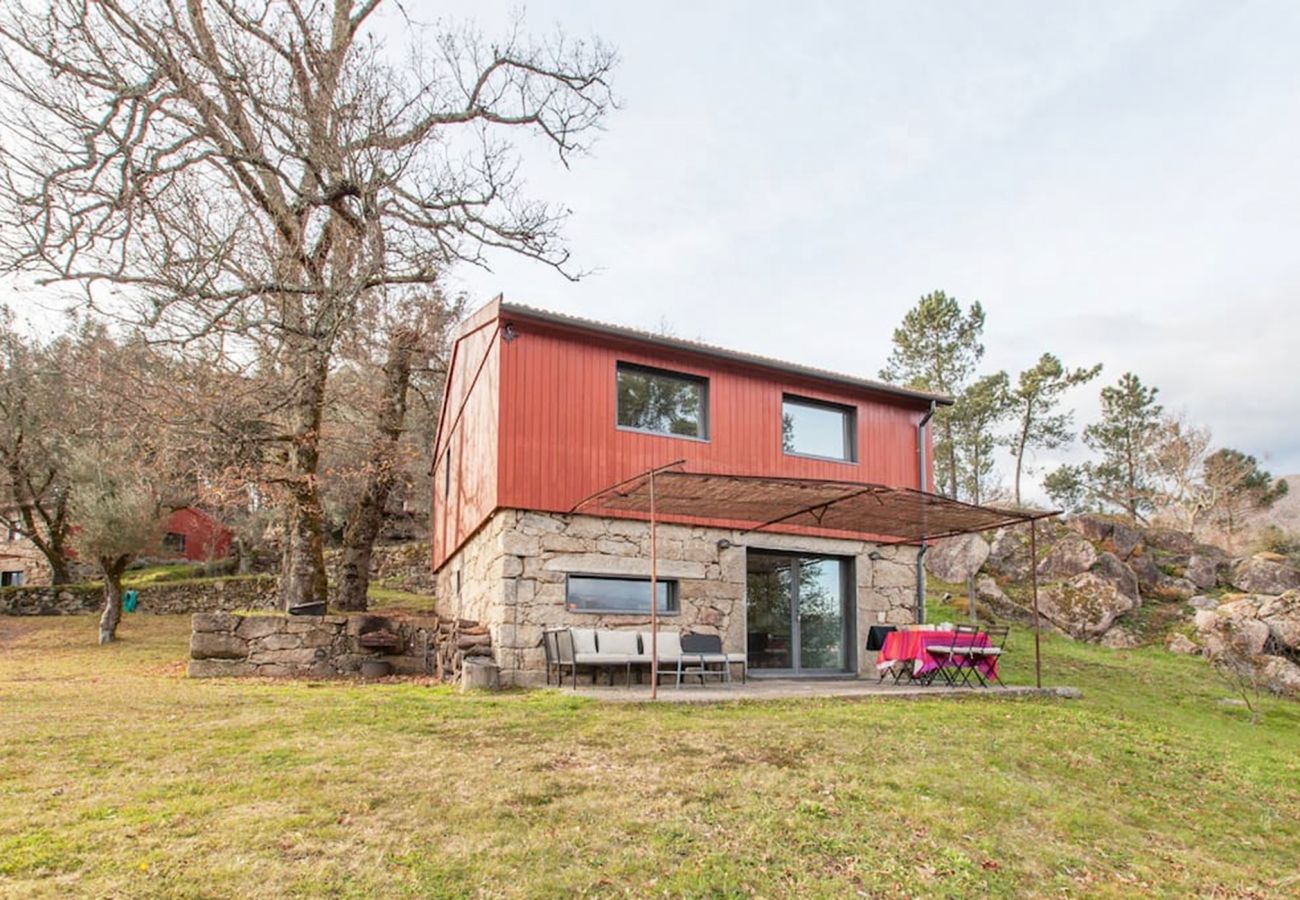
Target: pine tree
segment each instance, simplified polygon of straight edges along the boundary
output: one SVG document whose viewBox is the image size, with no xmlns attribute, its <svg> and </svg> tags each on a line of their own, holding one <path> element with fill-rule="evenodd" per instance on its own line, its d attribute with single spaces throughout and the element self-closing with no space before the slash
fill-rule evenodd
<svg viewBox="0 0 1300 900">
<path fill-rule="evenodd" d="M 1155 402 L 1158 389 L 1146 387 L 1134 373 L 1124 373 L 1115 385 L 1103 388 L 1101 392 L 1102 419 L 1084 428 L 1084 442 L 1101 456 L 1100 462 L 1085 465 L 1085 478 L 1091 491 L 1102 503 L 1117 507 L 1134 523 L 1145 521 L 1145 513 L 1152 508 L 1150 451 L 1159 433 L 1163 407 Z"/>
<path fill-rule="evenodd" d="M 926 295 L 907 313 L 901 325 L 893 333 L 893 350 L 879 376 L 883 379 L 915 389 L 956 396 L 964 390 L 985 350 L 980 340 L 985 322 L 984 310 L 977 301 L 965 312 L 957 299 L 937 291 Z M 957 497 L 959 478 L 952 408 L 945 408 L 936 413 L 935 426 L 938 436 L 934 450 L 934 460 L 940 490 L 950 496 Z"/>
<path fill-rule="evenodd" d="M 999 441 L 994 430 L 1010 413 L 1010 395 L 1009 378 L 1005 370 L 976 380 L 964 390 L 952 410 L 954 445 L 960 486 L 967 499 L 978 504 L 988 499 L 995 470 L 995 449 Z"/>
<path fill-rule="evenodd" d="M 1014 479 L 1014 498 L 1017 505 L 1022 502 L 1021 485 L 1027 453 L 1037 449 L 1056 449 L 1067 444 L 1075 438 L 1072 429 L 1073 412 L 1056 412 L 1062 396 L 1070 388 L 1086 383 L 1098 375 L 1102 366 L 1069 370 L 1052 353 L 1044 353 L 1033 367 L 1020 373 L 1015 388 L 1009 395 L 1016 419 L 1016 428 L 1006 441 L 1015 460 Z"/>
</svg>

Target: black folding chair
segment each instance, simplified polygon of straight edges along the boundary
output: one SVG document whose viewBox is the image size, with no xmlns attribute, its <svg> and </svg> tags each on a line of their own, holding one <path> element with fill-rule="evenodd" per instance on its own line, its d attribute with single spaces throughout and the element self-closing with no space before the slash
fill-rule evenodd
<svg viewBox="0 0 1300 900">
<path fill-rule="evenodd" d="M 936 677 L 941 677 L 949 687 L 957 687 L 969 674 L 963 671 L 971 664 L 970 650 L 980 634 L 980 627 L 972 625 L 961 624 L 956 626 L 946 639 L 935 639 L 926 645 L 925 649 L 928 654 L 938 659 L 939 665 L 922 679 L 922 684 L 931 685 Z"/>
<path fill-rule="evenodd" d="M 980 646 L 973 646 L 968 650 L 969 662 L 963 680 L 963 684 L 969 684 L 972 675 L 982 687 L 990 687 L 990 681 L 980 669 L 979 663 L 984 660 L 992 659 L 994 663 L 992 674 L 992 681 L 1005 687 L 1000 677 L 1000 658 L 1003 654 L 1008 643 L 1010 626 L 986 626 L 982 630 L 987 636 L 987 644 Z"/>
</svg>

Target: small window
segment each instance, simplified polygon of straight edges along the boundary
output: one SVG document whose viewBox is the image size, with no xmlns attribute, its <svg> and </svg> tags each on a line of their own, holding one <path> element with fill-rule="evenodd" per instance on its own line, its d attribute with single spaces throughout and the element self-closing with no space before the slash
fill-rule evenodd
<svg viewBox="0 0 1300 900">
<path fill-rule="evenodd" d="M 617 367 L 617 425 L 622 428 L 701 440 L 707 439 L 707 379 L 627 364 L 619 363 Z"/>
<path fill-rule="evenodd" d="M 650 582 L 648 578 L 627 578 L 571 575 L 567 580 L 566 597 L 566 607 L 570 612 L 593 613 L 621 613 L 649 615 Z M 676 614 L 679 610 L 676 581 L 657 580 L 658 611 L 662 614 Z"/>
<path fill-rule="evenodd" d="M 180 533 L 168 532 L 163 535 L 162 543 L 163 549 L 178 553 L 184 553 L 186 549 L 186 535 Z"/>
<path fill-rule="evenodd" d="M 782 407 L 782 443 L 785 454 L 806 456 L 850 462 L 856 461 L 855 430 L 855 413 L 852 408 L 793 397 L 785 396 Z"/>
<path fill-rule="evenodd" d="M 20 570 L 18 571 L 8 571 L 0 572 L 0 587 L 21 586 L 24 582 L 24 572 Z"/>
<path fill-rule="evenodd" d="M 445 500 L 450 500 L 451 472 L 451 449 L 449 445 L 446 449 L 444 457 L 444 482 L 443 495 Z"/>
</svg>

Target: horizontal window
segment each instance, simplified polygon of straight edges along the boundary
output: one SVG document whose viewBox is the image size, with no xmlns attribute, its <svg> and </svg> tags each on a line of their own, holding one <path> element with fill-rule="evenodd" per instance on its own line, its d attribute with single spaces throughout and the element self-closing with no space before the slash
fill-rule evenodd
<svg viewBox="0 0 1300 900">
<path fill-rule="evenodd" d="M 707 380 L 696 377 L 627 364 L 619 363 L 617 367 L 617 424 L 621 427 L 668 435 L 702 439 L 707 439 Z"/>
<path fill-rule="evenodd" d="M 162 542 L 163 549 L 181 553 L 185 552 L 186 546 L 186 535 L 179 533 L 168 532 L 163 535 Z"/>
<path fill-rule="evenodd" d="M 571 575 L 567 578 L 566 595 L 566 608 L 572 612 L 595 613 L 624 613 L 648 615 L 650 611 L 650 582 L 648 578 L 631 578 Z M 676 581 L 657 580 L 658 611 L 662 614 L 672 614 L 679 611 Z"/>
<path fill-rule="evenodd" d="M 784 396 L 782 408 L 782 440 L 784 453 L 852 462 L 856 460 L 855 434 L 856 430 L 855 412 L 852 408 L 793 397 Z"/>
</svg>

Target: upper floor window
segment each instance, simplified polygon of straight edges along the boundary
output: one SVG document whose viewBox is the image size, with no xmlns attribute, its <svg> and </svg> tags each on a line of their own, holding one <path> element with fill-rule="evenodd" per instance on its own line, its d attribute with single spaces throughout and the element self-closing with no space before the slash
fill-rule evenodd
<svg viewBox="0 0 1300 900">
<path fill-rule="evenodd" d="M 619 362 L 617 366 L 617 423 L 619 427 L 660 434 L 706 440 L 707 434 L 708 383 L 707 379 Z"/>
<path fill-rule="evenodd" d="M 184 553 L 186 549 L 186 535 L 182 533 L 168 532 L 163 535 L 162 542 L 162 547 L 166 550 L 179 553 Z"/>
<path fill-rule="evenodd" d="M 856 416 L 853 408 L 785 395 L 782 406 L 782 440 L 784 453 L 850 462 L 856 461 Z"/>
</svg>

